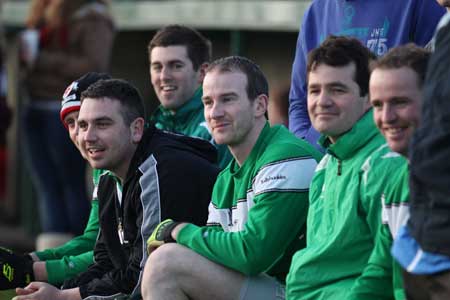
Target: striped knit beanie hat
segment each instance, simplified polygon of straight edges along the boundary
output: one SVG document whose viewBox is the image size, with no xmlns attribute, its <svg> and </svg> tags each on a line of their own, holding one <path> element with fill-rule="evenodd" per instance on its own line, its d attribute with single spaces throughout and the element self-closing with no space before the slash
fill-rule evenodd
<svg viewBox="0 0 450 300">
<path fill-rule="evenodd" d="M 66 89 L 64 93 L 63 98 L 61 105 L 60 117 L 65 126 L 64 117 L 71 112 L 80 110 L 81 93 L 94 83 L 100 80 L 111 79 L 111 76 L 105 73 L 88 72 L 80 78 L 71 83 Z"/>
</svg>

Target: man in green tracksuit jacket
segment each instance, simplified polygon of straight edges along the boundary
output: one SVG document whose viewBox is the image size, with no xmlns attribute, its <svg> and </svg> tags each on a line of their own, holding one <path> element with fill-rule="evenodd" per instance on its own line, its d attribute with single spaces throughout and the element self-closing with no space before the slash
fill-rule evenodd
<svg viewBox="0 0 450 300">
<path fill-rule="evenodd" d="M 391 49 L 387 54 L 374 64 L 369 86 L 370 92 L 370 100 L 374 109 L 374 118 L 376 125 L 387 141 L 390 148 L 399 156 L 408 157 L 408 146 L 415 130 L 419 125 L 422 100 L 422 88 L 430 53 L 422 48 L 410 44 Z M 400 227 L 405 225 L 409 217 L 409 176 L 408 165 L 405 160 L 402 166 L 390 175 L 380 200 L 382 204 L 382 225 L 378 233 L 374 250 L 362 275 L 356 282 L 352 291 L 352 295 L 347 299 L 374 300 L 406 299 L 402 284 L 401 268 L 393 259 L 390 252 L 394 238 L 399 231 Z M 389 157 L 396 159 L 394 154 L 389 153 Z"/>
<path fill-rule="evenodd" d="M 266 78 L 254 63 L 244 57 L 229 57 L 212 62 L 205 75 L 203 101 L 205 108 L 205 116 L 214 138 L 218 143 L 227 145 L 234 158 L 228 166 L 220 173 L 213 190 L 207 225 L 202 227 L 168 220 L 160 224 L 148 242 L 150 256 L 145 268 L 142 289 L 144 299 L 256 299 L 267 300 L 284 299 L 284 283 L 293 252 L 305 246 L 304 236 L 307 207 L 308 187 L 318 161 L 322 155 L 306 142 L 297 138 L 281 126 L 270 127 L 266 118 L 268 88 Z M 157 248 L 161 243 L 176 242 Z"/>
<path fill-rule="evenodd" d="M 347 299 L 352 286 L 367 264 L 381 220 L 381 197 L 382 189 L 391 170 L 395 170 L 396 165 L 387 160 L 374 159 L 373 154 L 384 147 L 385 141 L 374 125 L 368 97 L 369 65 L 370 53 L 359 41 L 353 38 L 331 36 L 324 41 L 321 46 L 311 52 L 308 61 L 308 111 L 315 129 L 322 134 L 319 143 L 326 149 L 327 153 L 318 165 L 310 187 L 309 201 L 310 205 L 307 221 L 307 247 L 294 255 L 287 281 L 287 298 L 291 300 L 304 300 Z"/>
<path fill-rule="evenodd" d="M 211 42 L 194 29 L 185 26 L 171 25 L 159 30 L 151 40 L 148 47 L 150 67 L 150 73 L 152 85 L 160 103 L 159 107 L 152 114 L 151 119 L 158 129 L 200 138 L 211 142 L 218 149 L 218 165 L 223 169 L 231 159 L 231 155 L 225 145 L 217 145 L 214 141 L 203 114 L 203 105 L 201 101 L 202 93 L 201 85 L 203 81 L 205 70 L 211 58 Z"/>
<path fill-rule="evenodd" d="M 4 286 L 0 283 L 0 289 L 13 288 L 27 285 L 31 280 L 42 281 L 46 281 L 53 285 L 58 286 L 62 284 L 64 280 L 72 278 L 84 271 L 93 263 L 93 249 L 97 238 L 99 226 L 98 213 L 97 187 L 102 170 L 93 169 L 93 184 L 94 188 L 89 219 L 83 234 L 74 238 L 63 245 L 58 247 L 30 253 L 30 255 L 16 255 L 11 253 L 7 259 L 0 258 L 0 262 L 5 263 L 9 263 L 14 270 L 15 277 Z M 78 130 L 76 121 L 80 107 L 80 97 L 82 92 L 98 80 L 112 78 L 108 75 L 91 72 L 86 74 L 69 85 L 64 94 L 60 114 L 61 120 L 66 128 L 73 143 L 77 145 L 76 137 Z"/>
</svg>

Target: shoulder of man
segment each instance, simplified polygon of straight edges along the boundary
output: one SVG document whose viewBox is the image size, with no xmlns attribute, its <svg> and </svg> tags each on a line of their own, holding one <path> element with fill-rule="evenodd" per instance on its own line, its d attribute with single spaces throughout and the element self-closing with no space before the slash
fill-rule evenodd
<svg viewBox="0 0 450 300">
<path fill-rule="evenodd" d="M 320 155 L 315 152 L 317 151 L 308 145 L 305 147 L 304 142 L 294 137 L 294 139 L 280 140 L 275 140 L 267 146 L 257 163 L 258 167 L 253 180 L 255 194 L 262 193 L 268 191 L 287 191 L 298 192 L 307 191 L 317 166 Z"/>
<path fill-rule="evenodd" d="M 282 126 L 275 126 L 270 129 L 270 137 L 266 141 L 266 145 L 264 145 L 262 153 L 259 156 L 262 162 L 274 160 L 276 161 L 294 157 L 299 157 L 312 158 L 317 161 L 320 161 L 323 155 L 309 143 L 304 140 L 297 137 Z"/>
<path fill-rule="evenodd" d="M 392 174 L 404 166 L 407 162 L 405 158 L 401 155 L 391 150 L 387 144 L 387 142 L 380 146 L 373 152 L 369 155 L 361 167 L 361 169 L 363 176 L 363 185 L 372 184 L 379 181 L 384 177 L 388 178 Z"/>
<path fill-rule="evenodd" d="M 216 163 L 217 157 L 217 150 L 210 142 L 199 137 L 194 137 L 163 131 L 157 131 L 152 142 L 154 145 L 152 152 L 158 155 L 171 156 L 179 155 L 181 157 L 198 157 L 199 159 L 203 159 L 211 163 Z M 172 153 L 167 153 L 167 151 L 172 151 Z"/>
<path fill-rule="evenodd" d="M 119 179 L 109 171 L 107 170 L 97 170 L 99 171 L 98 184 L 94 186 L 94 190 L 93 197 L 99 200 L 99 196 L 102 195 L 108 197 L 110 196 L 108 195 L 114 194 L 111 192 L 117 190 L 117 183 Z"/>
</svg>

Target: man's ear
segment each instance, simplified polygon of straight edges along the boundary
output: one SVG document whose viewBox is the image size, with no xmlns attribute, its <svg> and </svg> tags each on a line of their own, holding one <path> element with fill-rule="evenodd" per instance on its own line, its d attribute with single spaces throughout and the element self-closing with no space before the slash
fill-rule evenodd
<svg viewBox="0 0 450 300">
<path fill-rule="evenodd" d="M 141 117 L 137 118 L 130 124 L 131 136 L 133 142 L 137 144 L 138 143 L 141 141 L 144 131 L 145 124 L 145 120 Z"/>
<path fill-rule="evenodd" d="M 204 63 L 199 66 L 199 71 L 198 69 L 199 74 L 198 81 L 199 84 L 203 84 L 202 83 L 206 74 L 206 69 L 207 69 L 209 65 L 210 64 L 206 62 Z"/>
<path fill-rule="evenodd" d="M 264 116 L 266 114 L 268 106 L 268 96 L 264 94 L 260 94 L 255 98 L 254 102 L 255 116 L 258 117 Z"/>
</svg>

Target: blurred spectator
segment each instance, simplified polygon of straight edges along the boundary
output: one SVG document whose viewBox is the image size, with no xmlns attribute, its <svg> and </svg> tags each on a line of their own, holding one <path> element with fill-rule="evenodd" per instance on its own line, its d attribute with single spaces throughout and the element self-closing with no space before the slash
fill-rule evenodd
<svg viewBox="0 0 450 300">
<path fill-rule="evenodd" d="M 425 0 L 383 1 L 343 0 L 314 0 L 309 8 L 305 13 L 298 38 L 295 58 L 292 69 L 291 90 L 289 100 L 289 129 L 299 137 L 304 138 L 316 146 L 319 134 L 312 126 L 307 110 L 306 91 L 306 57 L 309 51 L 315 48 L 330 34 L 351 36 L 358 39 L 378 56 L 385 54 L 390 48 L 413 41 L 417 45 L 424 46 L 430 41 L 437 23 L 445 11 L 435 1 Z"/>
<path fill-rule="evenodd" d="M 30 96 L 30 102 L 24 110 L 24 136 L 26 143 L 26 156 L 31 178 L 37 190 L 42 228 L 44 232 L 55 232 L 77 234 L 83 233 L 89 210 L 84 177 L 85 163 L 75 147 L 71 142 L 59 118 L 61 95 L 70 83 L 88 71 L 105 72 L 108 66 L 114 35 L 114 27 L 107 2 L 100 0 L 34 0 L 27 21 L 28 30 L 23 33 L 22 57 L 27 65 L 28 71 L 25 82 Z"/>
<path fill-rule="evenodd" d="M 6 164 L 7 160 L 6 141 L 6 131 L 10 124 L 11 120 L 11 111 L 7 104 L 6 98 L 7 88 L 6 76 L 5 61 L 5 43 L 3 27 L 3 23 L 0 18 L 0 201 L 5 198 L 6 188 Z M 0 0 L 0 16 L 2 10 L 3 2 L 4 1 Z"/>
<path fill-rule="evenodd" d="M 268 103 L 268 119 L 271 126 L 279 124 L 283 125 L 288 128 L 288 111 L 289 89 L 289 85 L 283 85 L 275 90 L 273 96 Z"/>
<path fill-rule="evenodd" d="M 11 111 L 7 104 L 6 99 L 6 74 L 4 63 L 4 54 L 3 49 L 0 48 L 0 200 L 4 199 L 6 190 L 6 164 L 7 160 L 6 141 L 6 132 L 10 124 L 11 120 Z"/>
</svg>

